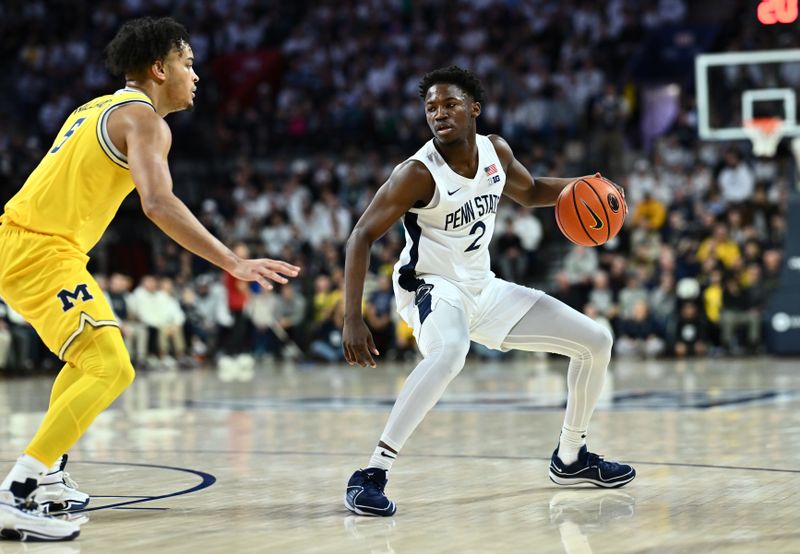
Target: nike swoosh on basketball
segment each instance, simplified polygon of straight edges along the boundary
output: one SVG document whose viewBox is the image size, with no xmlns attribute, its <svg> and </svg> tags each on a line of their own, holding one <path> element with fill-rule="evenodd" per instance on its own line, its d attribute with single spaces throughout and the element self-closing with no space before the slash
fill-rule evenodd
<svg viewBox="0 0 800 554">
<path fill-rule="evenodd" d="M 603 228 L 603 223 L 601 220 L 591 208 L 585 201 L 581 200 L 581 201 L 587 209 L 594 220 L 596 224 L 590 228 L 597 230 Z"/>
<path fill-rule="evenodd" d="M 461 190 L 462 187 L 450 192 L 448 189 L 447 193 L 448 195 L 452 195 L 456 193 Z"/>
</svg>

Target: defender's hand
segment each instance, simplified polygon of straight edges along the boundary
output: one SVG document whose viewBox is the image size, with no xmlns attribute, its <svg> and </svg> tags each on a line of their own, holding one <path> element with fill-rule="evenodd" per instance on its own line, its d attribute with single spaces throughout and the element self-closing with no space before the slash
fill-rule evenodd
<svg viewBox="0 0 800 554">
<path fill-rule="evenodd" d="M 357 364 L 363 367 L 367 366 L 376 367 L 373 355 L 378 356 L 379 352 L 375 346 L 372 335 L 363 319 L 359 318 L 358 319 L 344 322 L 342 341 L 345 359 L 350 365 Z"/>
<path fill-rule="evenodd" d="M 285 262 L 278 260 L 266 259 L 239 260 L 234 268 L 228 272 L 238 279 L 246 281 L 256 281 L 265 289 L 270 290 L 274 287 L 268 281 L 268 279 L 278 283 L 285 284 L 289 280 L 283 276 L 295 277 L 299 274 L 300 268 Z"/>
</svg>

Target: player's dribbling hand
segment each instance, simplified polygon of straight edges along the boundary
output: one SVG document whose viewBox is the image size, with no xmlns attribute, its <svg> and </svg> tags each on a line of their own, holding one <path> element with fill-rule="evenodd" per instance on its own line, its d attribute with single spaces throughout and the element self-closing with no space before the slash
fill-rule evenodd
<svg viewBox="0 0 800 554">
<path fill-rule="evenodd" d="M 375 368 L 376 364 L 372 355 L 378 356 L 379 352 L 376 347 L 371 333 L 363 319 L 360 318 L 349 321 L 345 320 L 343 327 L 342 343 L 345 359 L 350 365 L 357 364 L 363 367 L 369 366 Z"/>
<path fill-rule="evenodd" d="M 283 284 L 288 282 L 287 277 L 295 277 L 299 274 L 300 268 L 283 261 L 263 258 L 264 259 L 243 259 L 239 260 L 234 268 L 229 273 L 238 279 L 246 281 L 256 281 L 265 289 L 270 290 L 274 287 L 268 280 Z"/>
<path fill-rule="evenodd" d="M 603 176 L 600 172 L 595 172 L 594 176 L 602 179 L 613 185 L 619 192 L 623 199 L 624 201 L 625 197 L 625 193 L 623 188 L 619 185 L 613 181 Z"/>
</svg>

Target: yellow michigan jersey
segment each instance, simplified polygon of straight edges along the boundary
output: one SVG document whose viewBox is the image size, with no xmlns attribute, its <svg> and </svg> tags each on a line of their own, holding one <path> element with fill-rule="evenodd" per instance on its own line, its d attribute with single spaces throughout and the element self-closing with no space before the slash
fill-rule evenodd
<svg viewBox="0 0 800 554">
<path fill-rule="evenodd" d="M 153 106 L 146 95 L 132 89 L 123 89 L 114 94 L 99 97 L 79 107 L 70 114 L 42 161 L 31 174 L 20 191 L 6 205 L 2 220 L 37 233 L 60 236 L 73 243 L 81 251 L 86 253 L 96 244 L 115 215 L 122 201 L 134 188 L 126 159 L 109 139 L 106 127 L 108 117 L 112 110 L 131 103 L 142 103 Z"/>
<path fill-rule="evenodd" d="M 107 131 L 108 116 L 115 108 L 132 103 L 153 104 L 144 93 L 131 89 L 123 89 L 113 94 L 97 98 L 79 107 L 69 115 L 52 145 L 19 192 L 8 202 L 0 219 L 0 296 L 35 328 L 47 346 L 63 360 L 70 361 L 80 353 L 81 334 L 88 324 L 94 327 L 118 324 L 102 291 L 86 269 L 87 253 L 98 241 L 115 215 L 122 201 L 134 188 L 126 157 L 112 144 Z"/>
</svg>

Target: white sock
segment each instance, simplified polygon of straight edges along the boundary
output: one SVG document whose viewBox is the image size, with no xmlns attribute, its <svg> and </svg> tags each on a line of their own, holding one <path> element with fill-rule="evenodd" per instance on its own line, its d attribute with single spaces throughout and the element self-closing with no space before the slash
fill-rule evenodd
<svg viewBox="0 0 800 554">
<path fill-rule="evenodd" d="M 36 459 L 27 455 L 22 455 L 17 461 L 5 479 L 0 486 L 0 490 L 11 490 L 18 497 L 23 500 L 35 489 L 42 477 L 48 470 L 48 466 Z"/>
<path fill-rule="evenodd" d="M 397 459 L 397 454 L 387 449 L 377 445 L 376 449 L 375 449 L 367 467 L 378 468 L 386 470 L 387 472 L 390 470 L 393 463 Z"/>
<path fill-rule="evenodd" d="M 565 465 L 569 465 L 578 460 L 578 452 L 585 443 L 586 430 L 578 430 L 564 424 L 561 433 L 558 451 L 558 457 Z"/>
</svg>

